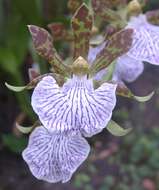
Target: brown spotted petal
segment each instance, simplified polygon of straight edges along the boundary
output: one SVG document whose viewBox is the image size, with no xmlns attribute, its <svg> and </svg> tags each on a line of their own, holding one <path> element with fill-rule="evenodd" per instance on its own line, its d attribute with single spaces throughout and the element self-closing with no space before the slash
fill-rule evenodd
<svg viewBox="0 0 159 190">
<path fill-rule="evenodd" d="M 101 70 L 107 67 L 114 61 L 119 57 L 124 54 L 127 53 L 130 48 L 132 44 L 132 38 L 133 30 L 131 29 L 125 29 L 127 30 L 123 30 L 117 33 L 110 38 L 101 52 L 97 55 L 96 59 L 92 65 L 90 69 L 90 73 L 91 75 L 95 75 L 97 73 Z"/>
<path fill-rule="evenodd" d="M 74 41 L 75 45 L 74 53 L 74 57 L 75 59 L 81 56 L 85 58 L 87 57 L 87 55 L 89 48 L 89 39 L 90 39 L 93 22 L 93 18 L 89 11 L 88 7 L 84 4 L 82 4 L 79 8 L 74 15 L 72 19 L 72 27 L 74 35 Z"/>
<path fill-rule="evenodd" d="M 62 62 L 62 61 L 56 51 L 53 45 L 53 40 L 50 34 L 44 29 L 37 26 L 31 25 L 29 26 L 28 26 L 32 37 L 34 46 L 38 54 L 45 58 L 51 64 L 53 68 L 56 73 L 65 74 L 66 74 L 66 71 L 69 70 Z"/>
<path fill-rule="evenodd" d="M 69 31 L 67 29 L 63 23 L 52 23 L 48 25 L 48 27 L 51 31 L 52 35 L 56 41 L 60 40 L 73 41 L 73 34 Z"/>
<path fill-rule="evenodd" d="M 147 19 L 151 24 L 155 24 L 159 25 L 159 8 L 158 10 L 148 11 L 146 14 Z"/>
<path fill-rule="evenodd" d="M 95 15 L 99 15 L 104 21 L 113 22 L 111 21 L 116 22 L 122 23 L 121 22 L 122 20 L 119 14 L 116 12 L 110 9 L 112 6 L 110 1 L 106 0 L 92 0 L 92 5 Z"/>
<path fill-rule="evenodd" d="M 75 12 L 82 3 L 82 0 L 68 0 L 68 1 L 67 5 L 69 9 L 72 13 L 76 13 Z"/>
</svg>

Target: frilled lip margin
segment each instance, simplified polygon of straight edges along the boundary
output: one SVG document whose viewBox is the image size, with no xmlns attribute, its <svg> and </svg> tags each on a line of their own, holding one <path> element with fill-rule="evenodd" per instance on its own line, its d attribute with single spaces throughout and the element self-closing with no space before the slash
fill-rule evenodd
<svg viewBox="0 0 159 190">
<path fill-rule="evenodd" d="M 63 134 L 50 134 L 47 129 L 42 126 L 40 126 L 35 129 L 30 136 L 29 141 L 28 147 L 24 150 L 22 154 L 23 158 L 27 163 L 33 175 L 38 179 L 46 181 L 52 183 L 60 182 L 60 181 L 64 183 L 70 180 L 72 176 L 72 175 L 87 157 L 89 153 L 90 149 L 90 147 L 86 140 L 81 136 L 79 135 L 68 135 L 70 136 Z"/>
</svg>

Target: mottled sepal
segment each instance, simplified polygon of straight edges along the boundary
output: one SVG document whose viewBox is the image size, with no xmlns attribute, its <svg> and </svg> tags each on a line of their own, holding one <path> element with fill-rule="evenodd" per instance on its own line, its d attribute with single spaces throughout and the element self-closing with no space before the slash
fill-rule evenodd
<svg viewBox="0 0 159 190">
<path fill-rule="evenodd" d="M 154 24 L 159 25 L 159 9 L 157 10 L 155 10 L 146 12 L 146 16 L 148 21 L 152 24 Z"/>
<path fill-rule="evenodd" d="M 88 53 L 89 47 L 89 41 L 91 34 L 91 32 L 93 24 L 93 18 L 88 8 L 85 4 L 82 4 L 79 8 L 74 15 L 72 19 L 72 27 L 74 35 L 74 53 L 74 57 L 75 59 L 81 56 L 85 58 L 86 58 Z"/>
<path fill-rule="evenodd" d="M 128 51 L 131 47 L 132 43 L 133 29 L 125 29 L 127 30 L 123 30 L 113 35 L 108 41 L 102 51 L 97 55 L 96 59 L 92 65 L 90 69 L 90 73 L 91 75 L 95 75 L 97 73 L 101 70 L 107 67 L 114 61 L 119 57 L 128 52 Z"/>
<path fill-rule="evenodd" d="M 58 73 L 65 75 L 69 70 L 66 65 L 64 65 L 61 59 L 57 53 L 53 45 L 53 40 L 50 34 L 44 29 L 37 26 L 31 25 L 28 26 L 28 27 L 32 37 L 34 46 L 38 54 L 47 60 L 52 66 L 55 72 Z"/>
<path fill-rule="evenodd" d="M 131 132 L 132 130 L 132 128 L 129 128 L 125 129 L 120 126 L 119 127 L 119 123 L 118 125 L 115 121 L 111 120 L 108 124 L 107 128 L 106 128 L 112 135 L 117 136 L 124 136 Z"/>
<path fill-rule="evenodd" d="M 117 96 L 118 95 L 125 97 L 134 99 L 140 102 L 145 102 L 150 100 L 154 94 L 154 92 L 152 92 L 146 96 L 141 96 L 143 97 L 139 96 L 135 96 L 130 90 L 130 89 L 127 88 L 124 83 L 119 83 L 117 87 L 116 94 L 117 92 Z"/>
<path fill-rule="evenodd" d="M 73 41 L 73 35 L 70 30 L 69 32 L 63 23 L 52 23 L 48 25 L 48 29 L 49 28 L 51 32 L 53 37 L 55 38 L 53 39 L 57 41 L 60 40 Z"/>
<path fill-rule="evenodd" d="M 106 0 L 92 0 L 92 6 L 95 13 L 95 15 L 99 15 L 103 20 L 109 22 L 109 23 L 112 22 L 116 22 L 116 23 L 118 22 L 119 26 L 122 22 L 122 20 L 120 16 L 117 12 L 112 10 L 113 9 L 109 9 L 113 6 L 111 6 L 111 2 Z"/>
<path fill-rule="evenodd" d="M 80 5 L 82 4 L 82 0 L 68 0 L 68 1 L 67 5 L 69 9 L 71 12 L 71 13 L 75 13 L 75 12 Z"/>
</svg>

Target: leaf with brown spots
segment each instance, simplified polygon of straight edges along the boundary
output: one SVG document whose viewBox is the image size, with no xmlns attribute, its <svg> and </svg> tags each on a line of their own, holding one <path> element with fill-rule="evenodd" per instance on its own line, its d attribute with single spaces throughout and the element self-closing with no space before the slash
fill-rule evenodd
<svg viewBox="0 0 159 190">
<path fill-rule="evenodd" d="M 91 34 L 91 32 L 93 24 L 93 18 L 88 8 L 85 4 L 82 4 L 79 8 L 74 15 L 72 19 L 72 26 L 74 37 L 74 59 L 78 58 L 80 56 L 87 58 L 87 56 L 89 48 L 89 42 Z"/>
<path fill-rule="evenodd" d="M 37 26 L 31 25 L 29 26 L 28 26 L 32 37 L 34 46 L 38 54 L 47 60 L 52 66 L 55 72 L 64 75 L 66 75 L 67 72 L 69 72 L 69 68 L 65 65 L 63 63 L 61 59 L 58 54 L 53 45 L 53 40 L 50 34 L 44 29 Z"/>
<path fill-rule="evenodd" d="M 158 10 L 148 11 L 146 14 L 147 20 L 152 24 L 154 24 L 159 25 L 159 8 Z"/>
<path fill-rule="evenodd" d="M 50 30 L 54 39 L 54 40 L 58 41 L 58 40 L 73 41 L 73 35 L 70 30 L 69 32 L 63 23 L 52 23 L 48 25 L 48 27 Z"/>
<path fill-rule="evenodd" d="M 114 61 L 119 57 L 127 52 L 130 48 L 132 44 L 132 39 L 133 29 L 126 29 L 119 32 L 118 32 L 111 37 L 106 44 L 103 50 L 97 55 L 96 59 L 92 65 L 90 69 L 90 73 L 92 76 L 99 72 L 101 70 L 107 67 Z"/>
</svg>

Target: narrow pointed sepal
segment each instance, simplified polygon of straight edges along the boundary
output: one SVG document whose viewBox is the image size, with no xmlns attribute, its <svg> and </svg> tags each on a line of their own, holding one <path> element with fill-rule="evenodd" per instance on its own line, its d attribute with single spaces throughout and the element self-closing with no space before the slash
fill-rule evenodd
<svg viewBox="0 0 159 190">
<path fill-rule="evenodd" d="M 30 133 L 33 129 L 33 126 L 27 127 L 23 127 L 25 126 L 20 125 L 17 123 L 16 122 L 16 127 L 21 133 L 26 134 Z"/>
<path fill-rule="evenodd" d="M 90 69 L 90 74 L 94 76 L 97 73 L 101 70 L 107 67 L 114 61 L 119 57 L 128 52 L 131 47 L 132 43 L 133 31 L 133 29 L 125 29 L 127 30 L 123 30 L 115 34 L 105 43 L 105 47 L 100 51 L 92 65 Z"/>
<path fill-rule="evenodd" d="M 89 48 L 89 41 L 91 34 L 91 32 L 93 24 L 93 18 L 90 12 L 88 7 L 83 3 L 78 9 L 75 13 L 73 17 L 72 18 L 72 26 L 74 38 L 74 57 L 75 59 L 81 56 L 85 58 L 87 58 L 87 56 Z"/>
<path fill-rule="evenodd" d="M 155 92 L 154 91 L 152 92 L 146 96 L 141 96 L 143 97 L 139 96 L 135 96 L 134 94 L 134 99 L 140 102 L 146 102 L 150 100 L 153 96 Z"/>
<path fill-rule="evenodd" d="M 124 136 L 128 134 L 132 131 L 132 128 L 129 128 L 125 129 L 120 126 L 119 127 L 119 123 L 118 125 L 115 121 L 111 120 L 108 124 L 107 128 L 106 128 L 112 135 L 117 136 Z"/>
<path fill-rule="evenodd" d="M 15 86 L 11 85 L 6 82 L 5 83 L 6 87 L 11 90 L 15 92 L 21 92 L 25 90 L 29 90 L 35 88 L 38 83 L 45 77 L 47 76 L 51 76 L 54 77 L 58 85 L 61 86 L 64 84 L 65 80 L 66 79 L 62 76 L 58 74 L 54 73 L 46 73 L 48 74 L 41 75 L 35 78 L 31 81 L 25 86 Z"/>
<path fill-rule="evenodd" d="M 82 136 L 78 135 L 73 136 L 69 134 L 58 134 L 50 133 L 47 129 L 41 126 L 35 129 L 31 134 L 29 138 L 29 142 L 27 147 L 22 154 L 24 159 L 27 163 L 33 175 L 38 179 L 46 181 L 52 183 L 60 182 L 64 183 L 70 180 L 73 174 L 77 169 L 84 161 L 87 157 L 90 151 L 90 147 L 86 140 Z"/>
<path fill-rule="evenodd" d="M 121 82 L 122 83 L 118 83 L 116 94 L 117 92 L 117 96 L 118 95 L 129 98 L 137 100 L 139 102 L 144 102 L 148 101 L 153 97 L 154 93 L 154 91 L 149 94 L 146 96 L 137 96 L 132 93 L 130 89 L 127 88 L 125 84 Z"/>
<path fill-rule="evenodd" d="M 5 86 L 10 90 L 11 90 L 15 92 L 20 92 L 28 88 L 26 87 L 28 86 L 15 86 L 11 85 L 6 82 L 5 81 Z"/>
</svg>

